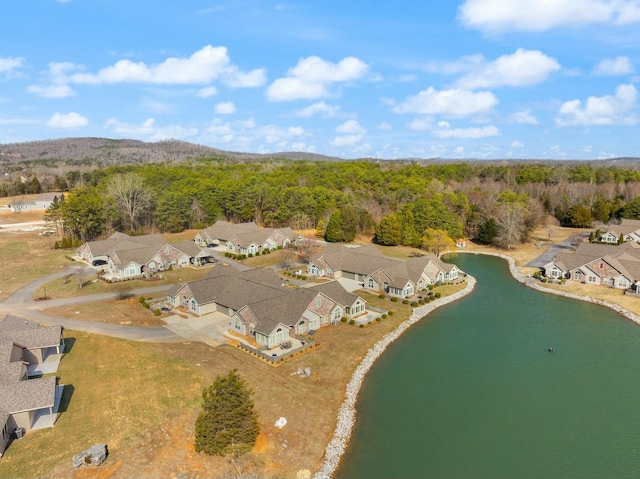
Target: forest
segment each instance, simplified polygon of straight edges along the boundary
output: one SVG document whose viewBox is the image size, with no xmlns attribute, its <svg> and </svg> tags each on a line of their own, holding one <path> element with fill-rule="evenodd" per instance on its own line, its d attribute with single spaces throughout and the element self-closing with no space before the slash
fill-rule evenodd
<svg viewBox="0 0 640 479">
<path fill-rule="evenodd" d="M 45 178 L 34 176 L 0 183 L 1 195 L 62 191 L 69 192 L 64 201 L 54 204 L 46 213 L 47 219 L 61 227 L 68 244 L 104 237 L 116 231 L 136 233 L 155 232 L 178 232 L 191 228 L 205 228 L 220 219 L 236 222 L 254 221 L 263 226 L 289 226 L 295 230 L 314 229 L 328 241 L 351 241 L 359 235 L 375 235 L 375 242 L 386 245 L 408 245 L 430 249 L 442 247 L 442 242 L 462 237 L 507 248 L 526 240 L 533 230 L 552 221 L 565 226 L 586 228 L 624 218 L 640 218 L 640 171 L 617 165 L 596 165 L 579 162 L 555 165 L 548 162 L 486 162 L 432 163 L 419 162 L 272 160 L 244 163 L 205 157 L 186 164 L 157 163 L 71 170 Z"/>
</svg>

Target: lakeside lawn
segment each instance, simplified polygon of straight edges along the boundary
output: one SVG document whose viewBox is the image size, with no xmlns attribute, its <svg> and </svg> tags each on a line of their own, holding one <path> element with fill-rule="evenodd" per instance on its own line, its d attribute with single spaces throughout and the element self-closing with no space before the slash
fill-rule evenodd
<svg viewBox="0 0 640 479">
<path fill-rule="evenodd" d="M 66 337 L 73 337 L 72 348 L 62 361 L 58 373 L 62 384 L 72 385 L 65 397 L 63 412 L 54 428 L 31 432 L 9 447 L 0 465 L 0 477 L 86 477 L 87 471 L 75 471 L 71 466 L 71 456 L 96 443 L 107 443 L 110 451 L 109 458 L 99 470 L 101 477 L 166 477 L 186 471 L 202 471 L 201 477 L 211 477 L 204 471 L 221 470 L 227 467 L 225 460 L 194 453 L 193 447 L 193 422 L 198 412 L 201 391 L 217 376 L 235 368 L 254 391 L 256 407 L 260 416 L 261 438 L 252 455 L 262 469 L 264 477 L 295 477 L 300 469 L 317 470 L 336 422 L 336 411 L 343 399 L 344 389 L 353 369 L 375 342 L 409 316 L 410 306 L 366 294 L 369 304 L 395 310 L 394 315 L 363 328 L 343 323 L 318 330 L 314 337 L 320 346 L 307 353 L 298 355 L 278 367 L 273 367 L 229 345 L 212 348 L 204 344 L 191 342 L 159 344 L 135 342 L 66 330 Z M 298 368 L 311 368 L 311 378 L 301 378 L 293 374 Z M 282 430 L 275 428 L 275 421 L 284 415 L 289 423 Z"/>
</svg>

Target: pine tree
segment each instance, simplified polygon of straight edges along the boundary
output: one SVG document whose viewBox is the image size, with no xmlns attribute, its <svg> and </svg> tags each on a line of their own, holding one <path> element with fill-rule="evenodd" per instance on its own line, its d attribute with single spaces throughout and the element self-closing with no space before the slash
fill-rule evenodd
<svg viewBox="0 0 640 479">
<path fill-rule="evenodd" d="M 255 444 L 259 431 L 259 427 L 252 397 L 253 393 L 239 376 L 235 369 L 225 376 L 217 376 L 213 384 L 203 391 L 203 409 L 195 422 L 195 452 L 203 452 L 209 455 L 224 455 L 230 453 L 238 455 L 243 454 L 251 450 Z"/>
</svg>

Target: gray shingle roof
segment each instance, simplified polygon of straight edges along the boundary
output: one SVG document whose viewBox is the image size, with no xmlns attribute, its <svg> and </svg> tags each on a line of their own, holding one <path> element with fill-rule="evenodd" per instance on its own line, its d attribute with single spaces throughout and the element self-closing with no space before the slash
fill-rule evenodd
<svg viewBox="0 0 640 479">
<path fill-rule="evenodd" d="M 236 224 L 221 220 L 219 220 L 211 226 L 205 229 L 204 233 L 207 238 L 226 241 L 236 234 L 244 232 L 260 230 L 255 222 L 241 223 Z"/>
<path fill-rule="evenodd" d="M 21 345 L 27 349 L 37 349 L 57 346 L 61 344 L 62 332 L 62 326 L 58 325 L 53 325 L 55 326 L 41 327 L 33 329 L 17 330 L 1 333 L 0 336 L 13 341 Z"/>
<path fill-rule="evenodd" d="M 9 386 L 0 387 L 0 410 L 10 413 L 53 407 L 55 403 L 55 391 L 58 381 L 57 377 L 46 377 L 15 382 Z"/>
<path fill-rule="evenodd" d="M 358 295 L 348 292 L 338 281 L 330 281 L 325 283 L 319 284 L 311 287 L 308 289 L 319 291 L 323 293 L 344 307 L 350 307 L 356 302 L 359 297 Z"/>
</svg>

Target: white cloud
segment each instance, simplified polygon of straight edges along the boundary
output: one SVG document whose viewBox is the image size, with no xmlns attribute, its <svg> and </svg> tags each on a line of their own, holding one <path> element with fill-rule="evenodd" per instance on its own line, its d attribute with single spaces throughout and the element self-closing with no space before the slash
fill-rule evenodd
<svg viewBox="0 0 640 479">
<path fill-rule="evenodd" d="M 367 130 L 360 125 L 357 121 L 353 120 L 348 120 L 337 127 L 336 130 L 338 133 L 351 134 L 364 134 Z"/>
<path fill-rule="evenodd" d="M 487 33 L 497 33 L 509 31 L 521 31 L 540 32 L 563 26 L 580 26 L 595 23 L 604 23 L 625 24 L 640 21 L 640 3 L 636 0 L 521 0 L 515 1 L 493 0 L 467 0 L 458 9 L 458 18 L 463 24 Z"/>
<path fill-rule="evenodd" d="M 105 122 L 104 127 L 106 129 L 122 135 L 138 136 L 145 135 L 152 135 L 155 131 L 155 119 L 150 118 L 139 124 L 132 124 L 118 121 L 112 117 Z"/>
<path fill-rule="evenodd" d="M 628 57 L 624 56 L 619 56 L 613 59 L 605 59 L 599 62 L 593 69 L 593 73 L 599 75 L 610 75 L 610 76 L 631 74 L 635 72 L 633 65 Z"/>
<path fill-rule="evenodd" d="M 367 130 L 354 120 L 349 120 L 336 127 L 336 132 L 343 134 L 336 137 L 329 143 L 333 146 L 341 147 L 358 144 L 363 138 Z"/>
<path fill-rule="evenodd" d="M 46 98 L 65 98 L 75 96 L 75 92 L 72 88 L 67 85 L 62 84 L 58 85 L 54 84 L 54 85 L 43 86 L 39 85 L 32 85 L 27 88 L 27 92 Z"/>
<path fill-rule="evenodd" d="M 531 108 L 526 110 L 520 111 L 512 114 L 509 118 L 511 122 L 522 124 L 527 124 L 536 125 L 539 123 L 536 117 L 531 114 Z"/>
<path fill-rule="evenodd" d="M 358 143 L 363 139 L 363 135 L 345 135 L 339 136 L 334 138 L 330 143 L 333 146 L 340 147 L 354 145 Z"/>
<path fill-rule="evenodd" d="M 469 73 L 458 80 L 457 86 L 463 89 L 487 88 L 499 86 L 526 86 L 541 83 L 553 72 L 559 70 L 560 66 L 556 60 L 537 50 L 527 50 L 520 48 L 513 54 L 501 56 L 492 62 L 480 61 L 474 64 Z"/>
<path fill-rule="evenodd" d="M 585 125 L 612 125 L 616 124 L 625 125 L 631 125 L 637 123 L 637 118 L 633 111 L 636 107 L 637 95 L 637 90 L 632 84 L 624 85 L 618 86 L 614 95 L 608 95 L 600 97 L 589 97 L 584 104 L 579 100 L 566 101 L 560 108 L 559 115 L 556 119 L 556 124 L 560 126 Z"/>
<path fill-rule="evenodd" d="M 80 115 L 74 112 L 71 112 L 67 114 L 56 113 L 52 115 L 52 116 L 46 124 L 47 126 L 55 128 L 77 128 L 87 126 L 89 122 L 87 118 Z"/>
<path fill-rule="evenodd" d="M 315 56 L 300 59 L 296 66 L 288 70 L 286 76 L 275 80 L 269 87 L 267 91 L 267 97 L 269 101 L 288 101 L 300 99 L 312 99 L 328 97 L 330 93 L 329 88 L 332 84 L 347 82 L 360 79 L 369 71 L 369 65 L 354 57 L 347 57 L 336 63 L 332 63 Z"/>
<path fill-rule="evenodd" d="M 217 94 L 218 92 L 215 86 L 209 86 L 201 89 L 196 93 L 196 96 L 200 98 L 208 98 Z"/>
<path fill-rule="evenodd" d="M 476 127 L 453 129 L 449 128 L 448 124 L 444 128 L 433 130 L 432 134 L 438 138 L 443 139 L 451 138 L 464 139 L 475 139 L 496 136 L 500 135 L 498 128 L 492 125 L 484 127 Z"/>
<path fill-rule="evenodd" d="M 236 108 L 234 103 L 230 101 L 228 102 L 224 102 L 218 103 L 215 107 L 215 112 L 218 114 L 232 114 L 236 112 Z"/>
<path fill-rule="evenodd" d="M 224 83 L 233 88 L 245 88 L 260 87 L 266 83 L 266 71 L 263 69 L 255 69 L 249 72 L 242 72 L 233 66 L 223 78 Z"/>
<path fill-rule="evenodd" d="M 381 123 L 377 125 L 377 128 L 384 131 L 392 131 L 393 129 L 392 125 L 390 123 L 386 122 L 381 122 Z"/>
<path fill-rule="evenodd" d="M 170 125 L 162 127 L 156 126 L 155 119 L 150 118 L 139 124 L 133 124 L 119 121 L 113 118 L 111 118 L 105 122 L 103 128 L 123 137 L 141 138 L 147 141 L 158 141 L 170 139 L 186 139 L 195 137 L 200 131 L 194 127 L 184 127 L 180 125 Z"/>
<path fill-rule="evenodd" d="M 207 84 L 221 77 L 228 84 L 235 87 L 258 86 L 264 82 L 264 73 L 261 69 L 246 73 L 240 72 L 230 61 L 226 47 L 215 47 L 207 45 L 186 58 L 171 57 L 156 65 L 148 65 L 143 62 L 136 63 L 129 60 L 120 60 L 113 65 L 99 70 L 96 74 L 86 73 L 76 73 L 69 76 L 68 81 L 79 84 L 128 83 L 173 84 Z"/>
<path fill-rule="evenodd" d="M 0 56 L 0 74 L 10 75 L 16 70 L 24 66 L 25 59 L 21 57 L 13 57 L 1 58 Z"/>
<path fill-rule="evenodd" d="M 407 128 L 413 131 L 420 131 L 431 130 L 433 127 L 433 119 L 429 117 L 422 117 L 420 118 L 416 118 L 407 124 Z"/>
<path fill-rule="evenodd" d="M 258 126 L 253 119 L 229 122 L 225 122 L 220 119 L 215 119 L 207 125 L 201 138 L 208 143 L 225 145 L 225 147 L 240 151 L 271 151 L 273 146 L 281 150 L 291 149 L 293 143 L 298 144 L 309 134 L 300 126 L 281 127 L 273 125 Z M 261 142 L 267 143 L 270 147 L 266 149 L 259 146 Z"/>
<path fill-rule="evenodd" d="M 393 106 L 392 110 L 396 113 L 413 113 L 429 115 L 435 115 L 437 114 L 452 117 L 461 117 L 490 112 L 496 106 L 498 101 L 494 94 L 488 91 L 474 92 L 468 90 L 454 89 L 437 91 L 432 86 L 427 89 L 420 92 L 416 95 L 408 97 L 404 102 Z"/>
<path fill-rule="evenodd" d="M 524 146 L 524 144 L 517 140 L 514 140 L 511 144 L 511 148 L 523 148 Z"/>
<path fill-rule="evenodd" d="M 338 106 L 331 106 L 323 102 L 316 102 L 302 109 L 295 112 L 296 116 L 308 118 L 316 115 L 320 115 L 324 117 L 332 117 L 336 115 L 341 108 Z"/>
</svg>

